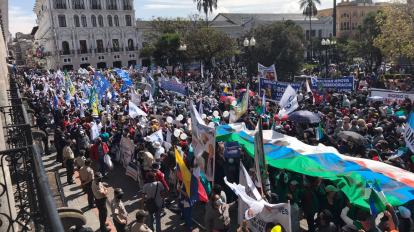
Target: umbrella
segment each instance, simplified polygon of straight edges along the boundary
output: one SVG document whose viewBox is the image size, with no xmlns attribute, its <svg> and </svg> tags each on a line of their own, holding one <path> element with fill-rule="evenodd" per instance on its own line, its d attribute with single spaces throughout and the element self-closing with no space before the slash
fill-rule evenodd
<svg viewBox="0 0 414 232">
<path fill-rule="evenodd" d="M 255 93 L 253 91 L 249 90 L 249 96 L 253 97 L 254 95 L 255 97 Z M 242 93 L 246 91 L 246 89 L 240 89 L 239 92 Z"/>
<path fill-rule="evenodd" d="M 290 114 L 289 113 L 288 119 L 292 121 L 294 121 L 298 123 L 310 123 L 308 124 L 318 123 L 321 121 L 319 115 L 315 113 L 305 110 L 299 110 L 301 111 L 296 111 Z"/>
<path fill-rule="evenodd" d="M 360 145 L 364 145 L 368 143 L 367 139 L 365 138 L 361 135 L 355 132 L 351 131 L 341 131 L 343 132 L 339 132 L 337 136 L 338 136 L 338 138 L 346 141 L 350 141 L 356 144 Z"/>
</svg>

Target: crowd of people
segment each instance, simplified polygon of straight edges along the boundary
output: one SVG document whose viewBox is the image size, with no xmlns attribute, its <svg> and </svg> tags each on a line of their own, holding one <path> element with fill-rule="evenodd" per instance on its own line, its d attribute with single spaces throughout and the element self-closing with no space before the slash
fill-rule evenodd
<svg viewBox="0 0 414 232">
<path fill-rule="evenodd" d="M 297 138 L 310 145 L 322 144 L 334 147 L 342 154 L 380 161 L 414 172 L 414 155 L 405 145 L 404 130 L 407 118 L 412 109 L 412 103 L 408 98 L 401 104 L 386 105 L 380 100 L 370 101 L 368 91 L 363 89 L 348 93 L 338 93 L 327 90 L 317 97 L 303 88 L 298 94 L 299 108 L 318 113 L 322 119 L 323 137 L 320 141 L 316 137 L 316 126 L 287 120 L 280 120 L 278 116 L 279 107 L 273 100 L 262 104 L 262 96 L 258 91 L 257 80 L 248 78 L 241 66 L 234 64 L 222 64 L 200 74 L 176 76 L 160 71 L 126 69 L 97 71 L 91 67 L 72 72 L 37 70 L 21 70 L 16 77 L 24 91 L 38 127 L 49 137 L 53 130 L 53 142 L 56 149 L 56 162 L 61 163 L 67 170 L 67 184 L 73 184 L 74 171 L 78 170 L 82 188 L 87 195 L 89 208 L 97 207 L 99 212 L 100 230 L 106 231 L 108 187 L 103 183 L 104 177 L 111 174 L 112 167 L 125 169 L 126 174 L 136 176 L 137 192 L 141 191 L 144 204 L 136 215 L 136 221 L 130 222 L 122 201 L 123 189 L 114 189 L 114 197 L 111 201 L 112 221 L 118 231 L 162 231 L 161 221 L 165 197 L 175 197 L 179 203 L 181 215 L 188 231 L 193 231 L 192 210 L 194 206 L 177 171 L 174 147 L 179 149 L 189 169 L 196 168 L 191 144 L 192 140 L 190 113 L 188 108 L 191 100 L 198 106 L 203 105 L 203 119 L 206 124 L 224 125 L 229 123 L 229 115 L 224 112 L 231 110 L 234 105 L 232 101 L 221 99 L 223 91 L 237 99 L 241 99 L 243 89 L 249 84 L 252 93 L 247 112 L 237 121 L 245 123 L 247 128 L 254 130 L 260 116 L 263 120 L 263 128 L 277 131 Z M 329 181 L 285 170 L 268 167 L 272 194 L 268 201 L 274 203 L 290 201 L 292 209 L 292 232 L 301 231 L 300 220 L 306 218 L 308 231 L 330 232 L 343 231 L 398 231 L 405 232 L 414 231 L 412 210 L 413 204 L 396 207 L 389 206 L 377 219 L 371 215 L 369 210 L 352 205 L 337 185 Z M 223 143 L 216 143 L 214 186 L 204 185 L 210 199 L 205 205 L 205 226 L 208 231 L 225 231 L 238 227 L 237 231 L 250 231 L 246 221 L 239 222 L 229 216 L 229 211 L 236 203 L 237 198 L 225 185 L 223 179 L 227 174 Z M 157 83 L 163 79 L 174 79 L 179 83 L 187 86 L 189 94 L 185 96 L 161 89 Z M 355 132 L 363 138 L 364 142 L 344 138 L 338 135 L 345 131 Z M 242 163 L 254 173 L 254 160 L 242 151 Z M 95 87 L 98 78 L 104 78 L 110 85 L 101 93 Z M 136 117 L 130 115 L 131 101 L 142 110 Z M 355 79 L 371 85 L 371 79 L 360 76 Z M 162 140 L 155 140 L 150 136 L 161 130 Z M 51 151 L 46 138 L 44 142 L 46 155 Z M 212 116 L 216 110 L 220 116 Z M 125 72 L 129 74 L 128 79 L 124 77 Z"/>
</svg>

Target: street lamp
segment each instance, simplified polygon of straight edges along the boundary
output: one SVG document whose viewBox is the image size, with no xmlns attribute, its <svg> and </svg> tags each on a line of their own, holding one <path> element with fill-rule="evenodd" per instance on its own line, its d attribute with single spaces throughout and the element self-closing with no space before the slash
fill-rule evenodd
<svg viewBox="0 0 414 232">
<path fill-rule="evenodd" d="M 181 61 L 183 76 L 183 80 L 184 82 L 185 74 L 184 63 L 183 59 L 184 61 L 183 54 L 186 50 L 187 52 L 187 45 L 185 44 L 180 44 L 179 48 L 177 49 L 180 53 L 181 55 L 181 59 L 182 57 Z M 174 73 L 173 74 L 174 76 Z"/>
<path fill-rule="evenodd" d="M 325 77 L 326 79 L 328 76 L 328 50 L 330 46 L 336 45 L 336 41 L 334 40 L 326 39 L 322 39 L 321 44 L 324 48 L 325 47 Z"/>
<path fill-rule="evenodd" d="M 251 71 L 249 67 L 250 66 L 248 61 L 252 59 L 250 59 L 251 55 L 251 51 L 256 45 L 256 41 L 254 37 L 252 36 L 250 40 L 246 37 L 244 41 L 243 40 L 243 45 L 245 48 L 247 52 L 248 56 L 246 59 L 247 70 L 247 74 L 249 77 L 251 83 L 252 78 L 251 76 L 251 72 L 248 71 Z"/>
</svg>

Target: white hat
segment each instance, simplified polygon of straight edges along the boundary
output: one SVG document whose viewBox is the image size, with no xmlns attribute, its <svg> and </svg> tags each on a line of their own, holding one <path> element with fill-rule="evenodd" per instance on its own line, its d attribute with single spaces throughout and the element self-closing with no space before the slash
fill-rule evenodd
<svg viewBox="0 0 414 232">
<path fill-rule="evenodd" d="M 157 141 L 153 143 L 152 146 L 157 149 L 161 147 L 161 146 L 160 142 Z"/>
</svg>

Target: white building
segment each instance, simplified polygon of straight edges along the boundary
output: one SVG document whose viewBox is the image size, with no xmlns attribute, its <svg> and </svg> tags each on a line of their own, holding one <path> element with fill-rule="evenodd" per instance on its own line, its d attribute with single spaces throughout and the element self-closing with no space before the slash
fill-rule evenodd
<svg viewBox="0 0 414 232">
<path fill-rule="evenodd" d="M 11 39 L 10 36 L 9 28 L 8 9 L 8 0 L 0 0 L 0 23 L 2 27 L 2 34 L 6 43 Z"/>
<path fill-rule="evenodd" d="M 325 38 L 332 37 L 333 31 L 333 17 L 312 17 L 312 31 L 310 34 L 309 25 L 309 18 L 305 18 L 305 16 L 301 14 L 259 14 L 237 13 L 220 13 L 214 18 L 210 24 L 213 27 L 226 33 L 231 37 L 239 40 L 239 44 L 243 44 L 244 36 L 249 33 L 255 28 L 261 25 L 269 24 L 275 22 L 292 21 L 301 27 L 307 40 L 308 40 L 310 35 L 314 38 Z M 309 51 L 306 56 L 310 55 Z M 260 40 L 260 38 L 256 38 L 256 40 Z"/>
<path fill-rule="evenodd" d="M 44 65 L 46 68 L 77 69 L 80 67 L 86 67 L 90 65 L 100 68 L 115 67 L 124 67 L 136 64 L 139 57 L 138 52 L 137 33 L 135 25 L 135 12 L 133 6 L 133 0 L 36 0 L 34 10 L 39 28 L 35 34 L 35 43 L 37 47 L 37 55 L 43 57 L 45 61 Z"/>
</svg>

